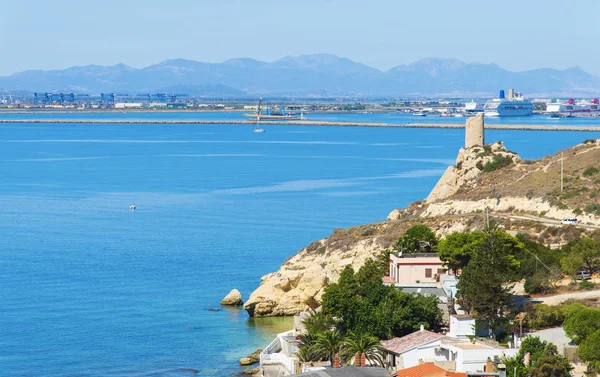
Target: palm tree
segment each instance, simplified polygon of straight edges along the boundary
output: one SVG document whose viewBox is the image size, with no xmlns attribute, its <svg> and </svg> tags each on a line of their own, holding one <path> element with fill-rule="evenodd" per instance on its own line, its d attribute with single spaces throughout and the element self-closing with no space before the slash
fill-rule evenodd
<svg viewBox="0 0 600 377">
<path fill-rule="evenodd" d="M 334 364 L 334 358 L 340 351 L 343 344 L 343 340 L 341 334 L 338 330 L 327 330 L 319 335 L 316 342 L 315 347 L 316 352 L 324 357 L 324 358 L 329 360 L 331 364 L 332 368 Z"/>
<path fill-rule="evenodd" d="M 355 366 L 361 366 L 361 362 L 363 355 L 371 364 L 376 364 L 380 366 L 384 366 L 384 349 L 378 338 L 367 334 L 357 334 L 350 332 L 344 340 L 344 349 L 343 354 L 344 358 L 344 362 L 349 363 L 354 356 L 355 360 Z"/>
<path fill-rule="evenodd" d="M 326 314 L 322 311 L 316 311 L 312 309 L 309 311 L 310 315 L 302 321 L 305 327 L 307 332 L 315 334 L 321 333 L 327 330 L 331 330 L 335 323 L 335 321 L 331 314 Z"/>
<path fill-rule="evenodd" d="M 301 362 L 310 362 L 317 361 L 321 360 L 321 355 L 318 351 L 316 347 L 316 342 L 318 338 L 314 333 L 308 332 L 299 336 L 300 339 L 298 351 L 295 352 Z"/>
</svg>

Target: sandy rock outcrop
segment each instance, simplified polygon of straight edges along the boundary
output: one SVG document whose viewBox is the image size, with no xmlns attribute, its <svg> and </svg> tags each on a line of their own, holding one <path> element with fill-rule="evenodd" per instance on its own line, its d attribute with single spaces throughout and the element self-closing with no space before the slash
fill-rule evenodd
<svg viewBox="0 0 600 377">
<path fill-rule="evenodd" d="M 384 249 L 372 238 L 367 238 L 359 241 L 346 249 L 330 249 L 325 246 L 325 240 L 318 241 L 310 245 L 284 263 L 277 272 L 271 273 L 262 277 L 260 286 L 253 292 L 244 306 L 250 316 L 259 317 L 269 316 L 292 315 L 309 309 L 318 307 L 326 284 L 337 281 L 340 273 L 347 266 L 351 266 L 356 270 L 362 266 L 367 258 L 372 257 Z"/>
<path fill-rule="evenodd" d="M 232 289 L 221 301 L 220 304 L 223 305 L 235 306 L 239 306 L 243 305 L 242 295 L 241 295 L 240 291 L 236 289 Z"/>
<path fill-rule="evenodd" d="M 481 147 L 478 146 L 465 149 L 461 148 L 458 154 L 455 165 L 448 167 L 443 175 L 425 201 L 429 202 L 433 202 L 447 198 L 455 194 L 460 190 L 467 190 L 478 186 L 478 177 L 482 174 L 484 166 L 498 158 L 509 158 L 515 163 L 521 160 L 518 155 L 507 150 L 501 142 L 496 143 Z"/>
</svg>

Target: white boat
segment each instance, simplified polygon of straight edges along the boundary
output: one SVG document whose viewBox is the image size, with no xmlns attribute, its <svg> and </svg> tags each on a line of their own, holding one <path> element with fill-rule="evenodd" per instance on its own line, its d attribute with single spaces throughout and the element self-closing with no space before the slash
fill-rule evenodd
<svg viewBox="0 0 600 377">
<path fill-rule="evenodd" d="M 262 128 L 259 127 L 258 124 L 257 124 L 254 129 L 253 132 L 258 133 L 262 133 L 266 132 L 266 130 Z"/>
<path fill-rule="evenodd" d="M 572 99 L 567 100 L 569 101 L 551 103 L 547 104 L 546 111 L 547 114 L 554 118 L 571 117 L 584 118 L 600 116 L 600 104 L 598 99 L 594 99 L 591 101 L 582 101 L 576 102 Z"/>
<path fill-rule="evenodd" d="M 473 100 L 470 102 L 465 103 L 465 112 L 468 113 L 480 113 L 484 111 L 484 105 Z"/>
<path fill-rule="evenodd" d="M 523 98 L 523 96 L 519 93 L 515 93 L 512 97 L 508 99 L 504 97 L 504 90 L 500 90 L 499 98 L 486 102 L 484 106 L 484 112 L 485 116 L 496 117 L 525 116 L 531 115 L 533 112 L 533 104 L 528 100 Z"/>
<path fill-rule="evenodd" d="M 413 112 L 412 115 L 415 116 L 425 116 L 427 115 L 423 112 Z"/>
<path fill-rule="evenodd" d="M 136 208 L 136 207 L 135 203 L 129 206 L 130 210 L 135 210 Z"/>
</svg>

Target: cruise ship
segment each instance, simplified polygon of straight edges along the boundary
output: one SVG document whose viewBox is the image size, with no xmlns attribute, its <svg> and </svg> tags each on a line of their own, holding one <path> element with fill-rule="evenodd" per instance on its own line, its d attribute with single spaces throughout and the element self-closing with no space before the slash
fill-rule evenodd
<svg viewBox="0 0 600 377">
<path fill-rule="evenodd" d="M 532 114 L 533 110 L 533 104 L 528 100 L 523 98 L 523 96 L 519 93 L 515 93 L 511 88 L 509 91 L 509 98 L 505 98 L 504 90 L 500 90 L 499 98 L 487 102 L 484 106 L 484 112 L 485 116 L 498 117 L 521 116 L 527 116 Z"/>
<path fill-rule="evenodd" d="M 598 99 L 594 99 L 591 101 L 582 101 L 576 102 L 572 99 L 567 100 L 569 101 L 551 103 L 547 104 L 546 113 L 553 117 L 579 117 L 583 118 L 590 117 L 600 117 L 600 104 Z"/>
</svg>

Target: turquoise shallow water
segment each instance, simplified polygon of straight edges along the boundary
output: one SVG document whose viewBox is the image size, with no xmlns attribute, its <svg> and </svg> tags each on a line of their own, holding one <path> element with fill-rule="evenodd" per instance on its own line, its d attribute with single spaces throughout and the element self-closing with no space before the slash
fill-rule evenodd
<svg viewBox="0 0 600 377">
<path fill-rule="evenodd" d="M 1 124 L 0 137 L 0 367 L 6 376 L 153 376 L 190 374 L 184 368 L 199 369 L 202 376 L 223 376 L 239 372 L 236 359 L 267 343 L 273 334 L 288 328 L 289 319 L 250 319 L 241 309 L 210 311 L 231 288 L 239 288 L 246 299 L 262 276 L 277 269 L 284 260 L 314 239 L 325 237 L 335 228 L 383 220 L 391 210 L 425 197 L 448 165 L 452 164 L 463 139 L 461 130 L 444 130 L 301 127 L 284 126 L 268 127 L 266 134 L 256 134 L 246 125 Z M 487 141 L 500 140 L 526 158 L 538 158 L 599 134 L 510 131 L 489 131 Z M 237 119 L 239 113 L 209 114 L 168 113 L 170 119 Z M 382 115 L 324 115 L 378 121 Z M 0 114 L 1 119 L 32 118 L 29 114 Z M 63 114 L 57 116 L 101 118 L 106 114 Z M 136 114 L 140 117 L 165 117 L 161 114 Z M 132 202 L 139 208 L 133 213 L 128 208 Z M 109 114 L 117 119 L 131 114 Z"/>
</svg>

